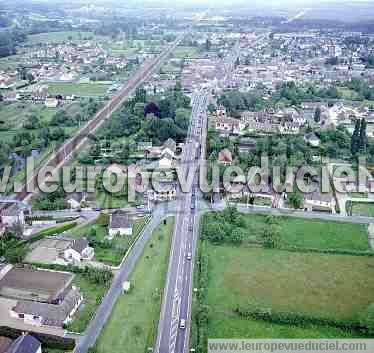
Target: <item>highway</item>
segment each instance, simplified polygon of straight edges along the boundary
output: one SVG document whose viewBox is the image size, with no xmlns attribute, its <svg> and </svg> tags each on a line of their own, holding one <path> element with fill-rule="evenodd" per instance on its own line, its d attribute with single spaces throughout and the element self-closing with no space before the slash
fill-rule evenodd
<svg viewBox="0 0 374 353">
<path fill-rule="evenodd" d="M 192 189 L 185 193 L 179 190 L 177 197 L 177 213 L 167 277 L 158 331 L 158 335 L 154 352 L 159 353 L 166 353 L 183 352 L 188 351 L 192 294 L 192 288 L 193 268 L 198 230 L 198 214 L 197 210 L 198 204 L 198 181 L 197 174 L 195 174 Z M 193 94 L 191 120 L 186 143 L 181 160 L 183 170 L 186 176 L 189 168 L 194 168 L 200 163 L 202 156 L 200 147 L 203 142 L 201 133 L 206 130 L 208 95 L 203 91 L 198 91 Z M 186 325 L 180 325 L 184 319 Z"/>
</svg>

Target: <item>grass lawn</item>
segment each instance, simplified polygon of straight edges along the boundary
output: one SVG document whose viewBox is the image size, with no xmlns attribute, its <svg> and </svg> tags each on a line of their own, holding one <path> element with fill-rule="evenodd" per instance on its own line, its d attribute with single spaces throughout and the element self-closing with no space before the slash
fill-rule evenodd
<svg viewBox="0 0 374 353">
<path fill-rule="evenodd" d="M 41 43 L 45 44 L 46 43 L 58 43 L 68 41 L 71 36 L 73 41 L 85 40 L 83 39 L 87 38 L 94 37 L 94 33 L 90 32 L 64 31 L 59 32 L 54 32 L 42 33 L 33 35 L 29 35 L 27 39 L 28 44 L 32 44 L 33 45 Z"/>
<path fill-rule="evenodd" d="M 60 82 L 53 82 L 48 84 L 48 90 L 50 94 L 55 95 L 59 94 L 66 95 L 73 95 L 91 97 L 105 96 L 110 85 L 106 84 L 98 83 L 82 83 Z"/>
<path fill-rule="evenodd" d="M 84 298 L 84 300 L 78 311 L 74 316 L 73 320 L 68 327 L 69 331 L 76 332 L 84 332 L 95 313 L 97 308 L 99 305 L 107 290 L 108 289 L 103 286 L 92 283 L 82 276 L 83 275 L 77 274 L 73 281 L 73 285 L 80 288 Z"/>
<path fill-rule="evenodd" d="M 365 251 L 369 249 L 366 225 L 347 223 L 341 223 L 329 221 L 312 220 L 290 217 L 278 217 L 280 227 L 281 243 L 282 246 L 294 246 L 302 248 L 331 249 L 348 250 Z M 244 217 L 248 231 L 248 238 L 257 239 L 261 237 L 265 224 L 266 217 L 262 215 L 247 215 L 242 217 Z"/>
<path fill-rule="evenodd" d="M 146 352 L 147 347 L 153 346 L 156 338 L 158 321 L 160 313 L 163 287 L 164 287 L 169 257 L 171 237 L 173 232 L 174 221 L 173 218 L 169 218 L 166 226 L 162 224 L 155 231 L 145 249 L 130 279 L 133 287 L 130 293 L 120 297 L 116 304 L 111 317 L 101 334 L 96 344 L 96 348 L 98 353 L 118 352 L 125 353 Z"/>
<path fill-rule="evenodd" d="M 260 308 L 271 308 L 277 311 L 291 312 L 341 320 L 346 319 L 358 320 L 358 316 L 373 302 L 374 292 L 374 282 L 370 280 L 374 275 L 373 259 L 369 257 L 299 253 L 276 250 L 265 250 L 261 248 L 252 248 L 208 245 L 210 271 L 209 276 L 209 286 L 207 301 L 218 312 L 230 313 L 238 304 L 245 306 L 250 304 Z"/>
<path fill-rule="evenodd" d="M 356 202 L 353 201 L 352 204 L 352 215 L 355 216 L 365 216 L 374 217 L 374 203 Z"/>
</svg>

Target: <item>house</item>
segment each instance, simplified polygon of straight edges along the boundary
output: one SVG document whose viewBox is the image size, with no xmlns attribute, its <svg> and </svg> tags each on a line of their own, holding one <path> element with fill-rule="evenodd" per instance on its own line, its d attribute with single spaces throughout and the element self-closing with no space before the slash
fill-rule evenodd
<svg viewBox="0 0 374 353">
<path fill-rule="evenodd" d="M 70 206 L 71 209 L 78 209 L 81 207 L 82 203 L 86 201 L 86 194 L 82 192 L 75 192 L 68 195 L 67 202 Z"/>
<path fill-rule="evenodd" d="M 79 263 L 85 260 L 92 260 L 94 256 L 94 249 L 90 247 L 88 242 L 87 239 L 83 238 L 81 239 L 75 239 L 73 240 L 68 248 L 64 250 L 64 259 L 69 262 L 74 263 Z"/>
<path fill-rule="evenodd" d="M 216 119 L 215 124 L 215 129 L 221 133 L 224 134 L 234 134 L 238 135 L 239 134 L 245 129 L 245 125 L 241 120 L 233 118 L 227 117 L 220 117 Z"/>
<path fill-rule="evenodd" d="M 131 236 L 132 235 L 133 227 L 133 221 L 129 213 L 124 211 L 118 210 L 111 214 L 110 217 L 109 229 L 108 234 L 109 232 L 109 237 L 112 238 L 117 235 L 127 235 Z"/>
<path fill-rule="evenodd" d="M 73 286 L 67 293 L 61 301 L 57 304 L 42 303 L 34 301 L 19 300 L 15 306 L 10 309 L 10 317 L 21 320 L 26 324 L 36 326 L 48 326 L 62 328 L 70 322 L 83 300 L 83 297 L 79 290 Z"/>
<path fill-rule="evenodd" d="M 23 334 L 15 340 L 14 340 L 6 352 L 7 353 L 42 353 L 41 343 L 36 338 L 31 335 L 27 333 L 26 333 L 24 334 Z"/>
<path fill-rule="evenodd" d="M 15 102 L 20 99 L 20 94 L 15 91 L 11 91 L 3 94 L 3 100 L 6 102 Z"/>
<path fill-rule="evenodd" d="M 35 88 L 32 93 L 32 97 L 33 101 L 38 102 L 44 102 L 48 96 L 48 87 L 47 85 L 43 85 Z"/>
<path fill-rule="evenodd" d="M 281 123 L 278 127 L 279 132 L 282 134 L 298 134 L 300 131 L 300 125 L 296 123 L 288 121 Z"/>
<path fill-rule="evenodd" d="M 313 133 L 309 133 L 305 135 L 304 136 L 304 141 L 308 144 L 313 147 L 319 147 L 321 142 L 317 135 L 316 134 L 312 132 Z"/>
<path fill-rule="evenodd" d="M 6 226 L 12 226 L 16 224 L 20 224 L 23 225 L 25 224 L 25 220 L 24 209 L 18 205 L 14 203 L 13 202 L 10 206 L 2 208 L 0 212 L 1 223 L 5 225 Z"/>
<path fill-rule="evenodd" d="M 231 151 L 226 148 L 219 152 L 218 158 L 218 162 L 219 164 L 230 165 L 232 164 L 233 159 Z"/>
<path fill-rule="evenodd" d="M 153 188 L 148 190 L 147 193 L 149 200 L 158 202 L 169 201 L 176 199 L 176 185 L 174 182 L 170 181 L 160 181 L 158 190 L 157 190 Z"/>
<path fill-rule="evenodd" d="M 243 138 L 239 140 L 238 147 L 238 152 L 241 153 L 250 153 L 256 150 L 256 147 L 257 143 L 255 139 L 249 138 Z"/>
<path fill-rule="evenodd" d="M 58 104 L 59 104 L 59 100 L 58 99 L 53 97 L 48 97 L 50 98 L 46 98 L 44 103 L 47 108 L 57 108 Z"/>
<path fill-rule="evenodd" d="M 336 201 L 333 195 L 329 193 L 324 193 L 320 192 L 317 188 L 314 192 L 306 194 L 304 198 L 304 207 L 305 211 L 326 211 L 332 213 L 336 213 Z"/>
</svg>

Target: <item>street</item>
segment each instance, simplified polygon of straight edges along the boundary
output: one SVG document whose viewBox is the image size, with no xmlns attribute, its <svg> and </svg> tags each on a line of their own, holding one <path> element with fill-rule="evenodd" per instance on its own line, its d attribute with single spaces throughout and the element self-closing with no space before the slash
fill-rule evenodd
<svg viewBox="0 0 374 353">
<path fill-rule="evenodd" d="M 197 186 L 199 182 L 195 174 L 192 189 L 185 193 L 179 191 L 177 199 L 177 214 L 167 278 L 158 330 L 158 336 L 154 352 L 164 353 L 185 352 L 188 348 L 191 312 L 193 267 L 198 228 L 197 216 L 198 198 Z M 206 130 L 207 116 L 207 93 L 200 91 L 195 93 L 192 99 L 192 108 L 191 121 L 186 143 L 181 162 L 186 176 L 189 167 L 193 168 L 200 163 L 202 157 L 200 145 L 204 144 L 201 132 Z"/>
</svg>

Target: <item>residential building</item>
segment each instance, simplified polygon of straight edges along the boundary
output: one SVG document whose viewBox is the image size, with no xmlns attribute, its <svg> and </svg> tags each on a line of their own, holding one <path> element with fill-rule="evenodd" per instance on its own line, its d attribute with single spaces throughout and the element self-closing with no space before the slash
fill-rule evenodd
<svg viewBox="0 0 374 353">
<path fill-rule="evenodd" d="M 15 340 L 12 343 L 6 352 L 7 353 L 42 353 L 42 349 L 41 344 L 36 338 L 31 335 L 27 333 L 25 333 L 19 337 Z"/>
<path fill-rule="evenodd" d="M 319 190 L 318 189 L 314 191 L 314 192 L 306 194 L 304 200 L 304 209 L 307 211 L 323 211 L 331 213 L 336 213 L 336 202 L 335 198 L 332 194 L 328 193 L 323 193 Z"/>
<path fill-rule="evenodd" d="M 129 213 L 124 211 L 120 210 L 116 211 L 110 215 L 110 220 L 108 234 L 109 232 L 109 237 L 112 238 L 117 235 L 121 236 L 126 235 L 130 236 L 132 235 L 133 227 L 133 222 L 132 218 Z"/>
<path fill-rule="evenodd" d="M 304 134 L 304 139 L 306 143 L 313 147 L 319 147 L 321 142 L 319 138 L 315 133 L 312 132 L 305 135 Z"/>
<path fill-rule="evenodd" d="M 20 319 L 26 324 L 36 326 L 48 326 L 62 328 L 70 322 L 83 300 L 83 296 L 77 288 L 73 287 L 64 297 L 58 304 L 54 304 L 42 303 L 33 301 L 19 300 L 15 306 L 10 311 L 10 317 Z"/>
<path fill-rule="evenodd" d="M 224 149 L 220 151 L 218 157 L 218 163 L 221 164 L 227 165 L 231 165 L 233 161 L 233 159 L 231 151 L 227 149 Z"/>
<path fill-rule="evenodd" d="M 147 193 L 149 200 L 159 202 L 175 200 L 176 198 L 176 185 L 174 182 L 170 181 L 160 181 L 157 190 L 153 188 L 148 190 Z"/>
<path fill-rule="evenodd" d="M 89 261 L 93 259 L 94 257 L 94 250 L 93 248 L 89 246 L 89 242 L 84 238 L 80 239 L 74 239 L 70 245 L 65 251 L 64 249 L 64 259 L 69 262 L 72 263 L 80 263 L 83 261 Z"/>
</svg>

